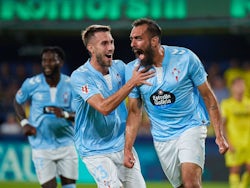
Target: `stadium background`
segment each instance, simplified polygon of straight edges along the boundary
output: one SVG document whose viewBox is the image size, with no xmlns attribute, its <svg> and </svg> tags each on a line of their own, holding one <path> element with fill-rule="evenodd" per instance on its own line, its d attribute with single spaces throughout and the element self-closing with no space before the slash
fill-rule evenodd
<svg viewBox="0 0 250 188">
<path fill-rule="evenodd" d="M 13 112 L 12 102 L 14 95 L 24 78 L 39 72 L 40 60 L 40 51 L 44 45 L 58 45 L 64 48 L 67 59 L 63 71 L 68 74 L 87 60 L 88 54 L 81 41 L 81 30 L 91 24 L 106 24 L 111 26 L 116 48 L 114 57 L 121 59 L 126 63 L 134 58 L 130 45 L 129 34 L 133 20 L 142 17 L 154 18 L 162 28 L 163 32 L 162 44 L 175 45 L 189 48 L 199 56 L 208 72 L 210 71 L 211 67 L 216 65 L 219 73 L 222 77 L 226 70 L 230 68 L 230 62 L 236 59 L 241 62 L 250 60 L 250 0 L 212 0 L 208 1 L 202 0 L 125 0 L 45 0 L 41 1 L 35 0 L 0 0 L 0 66 L 8 64 L 9 72 L 1 69 L 0 104 L 0 119 L 1 123 L 6 121 L 7 114 Z M 33 165 L 30 156 L 30 149 L 26 139 L 21 135 L 8 135 L 0 134 L 0 181 L 36 181 Z M 161 169 L 152 144 L 151 136 L 148 132 L 148 123 L 145 119 L 145 130 L 142 130 L 136 141 L 136 148 L 140 157 L 143 175 L 147 181 L 165 181 L 166 179 Z M 204 181 L 227 181 L 227 170 L 224 165 L 224 157 L 219 155 L 214 140 L 213 132 L 211 131 L 207 140 L 206 161 L 205 170 L 203 176 Z M 80 160 L 80 182 L 87 183 L 93 181 Z"/>
</svg>

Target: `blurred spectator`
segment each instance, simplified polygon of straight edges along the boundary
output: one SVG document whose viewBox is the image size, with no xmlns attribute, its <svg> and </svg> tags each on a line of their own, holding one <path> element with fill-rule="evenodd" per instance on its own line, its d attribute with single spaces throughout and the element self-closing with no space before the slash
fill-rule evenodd
<svg viewBox="0 0 250 188">
<path fill-rule="evenodd" d="M 1 62 L 0 65 L 0 73 L 1 75 L 0 80 L 1 84 L 4 88 L 8 87 L 10 80 L 12 80 L 13 79 L 11 75 L 12 75 L 11 73 L 11 69 L 9 65 L 11 63 L 5 62 Z"/>
<path fill-rule="evenodd" d="M 15 95 L 15 93 L 19 87 L 17 85 L 16 81 L 16 76 L 11 70 L 11 63 L 7 62 L 1 62 L 0 65 L 0 71 L 1 75 L 0 80 L 0 107 L 1 111 L 0 113 L 1 123 L 6 120 L 7 114 L 7 113 L 12 112 L 14 111 L 12 101 L 13 103 L 13 98 Z"/>
<path fill-rule="evenodd" d="M 7 87 L 3 88 L 3 91 L 1 101 L 1 109 L 3 109 L 1 113 L 4 113 L 5 111 L 5 116 L 7 112 L 14 112 L 13 103 L 13 99 L 17 90 L 19 89 L 19 85 L 16 80 L 12 80 L 10 81 L 9 82 L 9 83 Z"/>
<path fill-rule="evenodd" d="M 226 84 L 224 78 L 220 75 L 216 75 L 212 78 L 210 78 L 210 83 L 213 90 L 216 96 L 219 103 L 221 103 L 222 100 L 229 97 L 230 93 L 228 87 L 227 89 Z"/>
<path fill-rule="evenodd" d="M 244 71 L 243 75 L 244 81 L 245 79 L 246 89 L 246 96 L 250 97 L 250 60 L 246 60 L 248 61 L 244 61 L 242 66 Z"/>
<path fill-rule="evenodd" d="M 32 63 L 32 65 L 31 76 L 36 75 L 42 72 L 42 70 L 39 62 L 36 62 Z"/>
<path fill-rule="evenodd" d="M 16 136 L 22 135 L 22 131 L 21 127 L 17 121 L 14 113 L 8 113 L 6 117 L 6 121 L 1 124 L 0 127 L 0 134 L 3 135 L 18 135 Z"/>
<path fill-rule="evenodd" d="M 208 66 L 207 70 L 208 76 L 208 80 L 211 84 L 211 79 L 212 81 L 214 77 L 220 75 L 222 75 L 223 74 L 221 70 L 219 64 L 221 64 L 217 62 L 213 62 Z"/>
<path fill-rule="evenodd" d="M 18 63 L 20 64 L 16 64 L 15 69 L 15 73 L 14 71 L 15 78 L 18 82 L 19 88 L 27 76 L 28 74 L 27 70 L 24 64 Z"/>
<path fill-rule="evenodd" d="M 230 88 L 232 81 L 233 80 L 238 77 L 241 77 L 243 74 L 243 70 L 242 70 L 240 61 L 241 60 L 237 59 L 234 58 L 229 61 L 229 66 L 227 70 L 225 70 L 224 74 L 224 78 L 226 81 L 226 85 L 229 89 Z"/>
</svg>

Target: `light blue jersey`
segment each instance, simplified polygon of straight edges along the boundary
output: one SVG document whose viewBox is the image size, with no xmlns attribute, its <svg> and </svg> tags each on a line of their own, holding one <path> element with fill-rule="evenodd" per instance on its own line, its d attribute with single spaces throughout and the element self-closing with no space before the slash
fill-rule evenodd
<svg viewBox="0 0 250 188">
<path fill-rule="evenodd" d="M 72 112 L 72 89 L 69 76 L 62 74 L 60 76 L 60 81 L 56 88 L 56 94 L 54 99 L 52 99 L 50 91 L 50 87 L 47 83 L 43 74 L 40 74 L 33 77 L 26 79 L 19 90 L 16 95 L 16 100 L 19 104 L 23 104 L 27 101 L 30 101 L 30 108 L 29 123 L 37 129 L 37 134 L 34 136 L 30 136 L 28 137 L 30 144 L 33 149 L 53 149 L 70 145 L 74 145 L 73 137 L 73 133 L 74 129 L 71 121 L 67 120 L 64 118 L 57 118 L 55 114 L 44 113 L 44 108 L 47 106 L 55 106 L 61 108 L 66 111 Z"/>
<path fill-rule="evenodd" d="M 81 156 L 89 156 L 98 154 L 102 154 L 115 152 L 123 150 L 125 138 L 124 139 L 125 124 L 127 113 L 125 102 L 123 102 L 113 111 L 108 115 L 105 116 L 96 110 L 87 103 L 87 100 L 91 97 L 96 94 L 101 94 L 105 98 L 106 98 L 118 91 L 125 83 L 125 65 L 122 61 L 118 60 L 113 60 L 112 65 L 109 69 L 109 73 L 110 79 L 105 79 L 103 75 L 98 71 L 94 69 L 88 60 L 85 64 L 81 66 L 72 73 L 71 77 L 71 81 L 75 94 L 74 101 L 74 105 L 76 113 L 75 124 L 75 144 L 78 151 Z"/>
<path fill-rule="evenodd" d="M 163 46 L 164 50 L 164 58 L 162 64 L 162 68 L 159 73 L 156 70 L 156 76 L 147 80 L 152 84 L 152 86 L 144 85 L 134 88 L 128 97 L 137 98 L 141 97 L 144 102 L 145 110 L 149 117 L 151 124 L 151 129 L 152 135 L 155 141 L 164 141 L 178 137 L 184 131 L 192 127 L 204 125 L 209 125 L 209 120 L 208 115 L 203 101 L 196 86 L 203 84 L 207 79 L 207 75 L 202 64 L 196 55 L 188 49 L 179 47 Z M 141 62 L 137 59 L 128 64 L 126 71 L 126 80 L 130 79 L 132 75 L 132 70 Z"/>
</svg>

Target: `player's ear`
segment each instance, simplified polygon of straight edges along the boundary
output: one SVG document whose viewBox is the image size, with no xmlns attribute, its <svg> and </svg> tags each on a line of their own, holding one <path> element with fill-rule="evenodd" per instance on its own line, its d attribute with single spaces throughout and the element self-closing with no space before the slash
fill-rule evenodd
<svg viewBox="0 0 250 188">
<path fill-rule="evenodd" d="M 93 52 L 93 45 L 89 43 L 87 46 L 87 49 L 90 53 L 91 55 Z"/>
<path fill-rule="evenodd" d="M 158 45 L 159 41 L 159 37 L 155 36 L 151 38 L 151 46 L 156 47 Z"/>
</svg>

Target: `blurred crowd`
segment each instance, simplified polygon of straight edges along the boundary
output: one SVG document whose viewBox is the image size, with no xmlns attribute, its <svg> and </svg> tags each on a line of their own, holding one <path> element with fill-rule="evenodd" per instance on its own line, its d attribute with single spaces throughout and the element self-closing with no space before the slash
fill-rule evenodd
<svg viewBox="0 0 250 188">
<path fill-rule="evenodd" d="M 0 75 L 1 73 L 0 82 L 0 110 L 1 108 L 0 117 L 0 133 L 1 137 L 13 136 L 22 137 L 21 126 L 20 128 L 19 122 L 18 122 L 14 113 L 13 102 L 14 97 L 17 91 L 21 85 L 22 83 L 26 78 L 39 73 L 41 72 L 40 64 L 38 63 L 28 63 L 26 64 L 20 63 L 0 62 Z"/>
<path fill-rule="evenodd" d="M 14 114 L 13 103 L 13 99 L 17 91 L 21 85 L 25 78 L 35 75 L 41 72 L 41 68 L 39 63 L 35 62 L 31 63 L 20 63 L 0 62 L 0 106 L 1 109 L 0 114 L 0 133 L 1 137 L 6 136 L 12 135 L 21 136 L 22 134 L 19 124 L 16 119 Z M 231 60 L 216 62 L 218 61 L 211 62 L 207 62 L 203 61 L 206 70 L 208 74 L 208 79 L 219 102 L 220 102 L 224 99 L 229 97 L 230 95 L 229 87 L 232 80 L 237 77 L 242 77 L 245 81 L 247 86 L 247 90 L 246 95 L 250 96 L 250 60 L 229 59 Z M 144 113 L 143 118 L 143 123 L 139 133 L 142 136 L 148 136 L 150 135 L 148 118 Z M 213 131 L 209 129 L 208 135 L 213 137 Z"/>
</svg>

